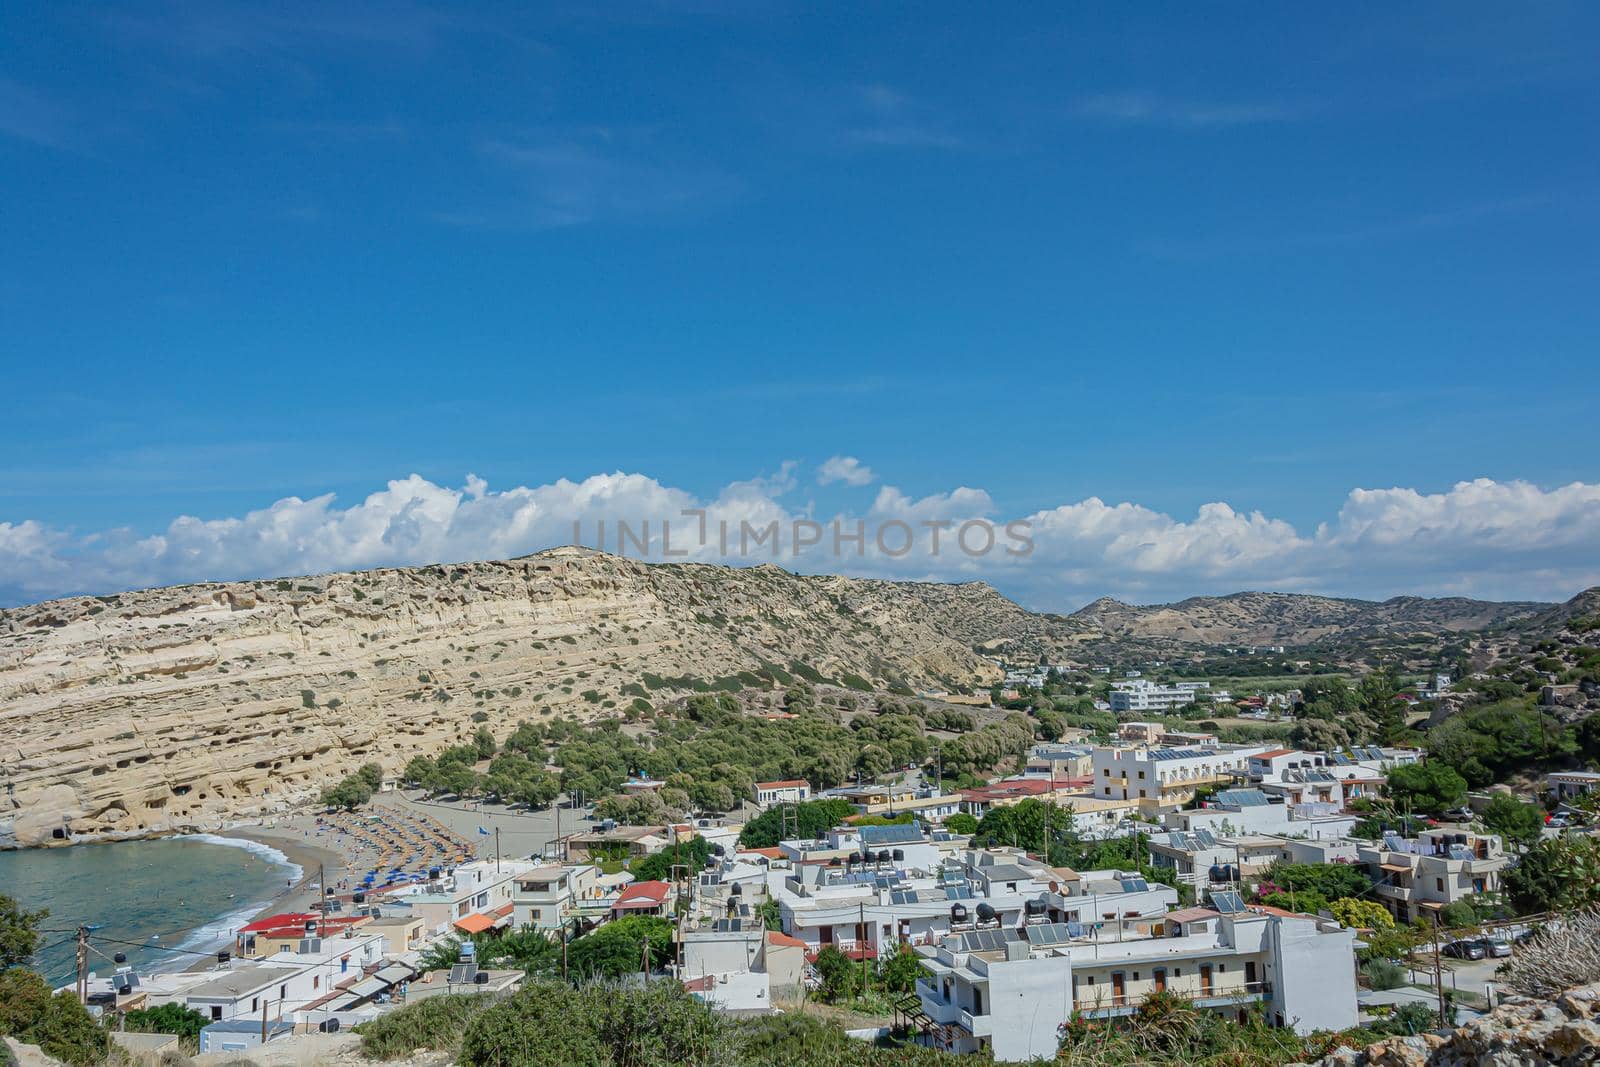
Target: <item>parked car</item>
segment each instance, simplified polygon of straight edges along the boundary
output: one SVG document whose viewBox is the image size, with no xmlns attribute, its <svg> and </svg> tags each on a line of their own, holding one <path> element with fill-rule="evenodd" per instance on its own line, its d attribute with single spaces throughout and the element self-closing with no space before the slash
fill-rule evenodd
<svg viewBox="0 0 1600 1067">
<path fill-rule="evenodd" d="M 1507 958 L 1513 955 L 1513 950 L 1511 942 L 1497 938 L 1487 937 L 1476 940 L 1477 944 L 1481 945 L 1488 957 L 1499 958 Z"/>
<path fill-rule="evenodd" d="M 1571 821 L 1567 815 L 1556 814 L 1548 817 L 1546 821 L 1546 826 L 1553 829 L 1563 829 L 1571 826 Z"/>
<path fill-rule="evenodd" d="M 1459 807 L 1445 812 L 1443 818 L 1449 821 L 1456 822 L 1469 822 L 1473 820 L 1475 816 L 1471 809 L 1464 807 Z"/>
<path fill-rule="evenodd" d="M 1445 945 L 1442 950 L 1443 955 L 1458 959 L 1469 960 L 1481 960 L 1486 958 L 1487 952 L 1481 941 L 1464 939 L 1451 942 Z"/>
</svg>

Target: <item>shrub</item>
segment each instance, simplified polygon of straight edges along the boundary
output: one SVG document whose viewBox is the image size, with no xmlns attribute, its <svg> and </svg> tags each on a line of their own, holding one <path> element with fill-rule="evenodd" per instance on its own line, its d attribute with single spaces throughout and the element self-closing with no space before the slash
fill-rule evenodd
<svg viewBox="0 0 1600 1067">
<path fill-rule="evenodd" d="M 96 1063 L 106 1057 L 107 1035 L 70 992 L 54 994 L 41 976 L 29 970 L 14 967 L 0 972 L 0 1037 L 9 1036 L 26 1043 L 37 1045 L 49 1056 L 76 1065 Z"/>
<path fill-rule="evenodd" d="M 1399 988 L 1405 984 L 1405 971 L 1402 965 L 1395 961 L 1387 959 L 1373 959 L 1362 965 L 1361 970 L 1371 988 L 1380 991 Z"/>
<path fill-rule="evenodd" d="M 455 1053 L 463 1035 L 473 1019 L 496 1004 L 502 998 L 488 994 L 472 994 L 461 996 L 435 996 L 415 1002 L 358 1027 L 362 1042 L 362 1051 L 367 1057 L 382 1060 L 409 1057 L 417 1048 Z"/>
</svg>

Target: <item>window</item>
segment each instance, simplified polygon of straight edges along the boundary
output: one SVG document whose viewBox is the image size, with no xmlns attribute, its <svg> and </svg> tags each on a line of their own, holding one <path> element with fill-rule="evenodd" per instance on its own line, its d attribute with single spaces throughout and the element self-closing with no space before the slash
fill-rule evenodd
<svg viewBox="0 0 1600 1067">
<path fill-rule="evenodd" d="M 284 1000 L 287 996 L 287 986 L 286 984 L 280 985 L 279 1000 Z"/>
<path fill-rule="evenodd" d="M 251 1004 L 251 1011 L 254 1012 L 259 1009 L 259 998 L 255 997 L 252 997 Z"/>
<path fill-rule="evenodd" d="M 314 975 L 313 978 L 313 990 L 320 988 L 320 976 Z"/>
<path fill-rule="evenodd" d="M 220 1021 L 222 1018 L 222 1008 L 219 1006 L 211 1006 L 210 1011 L 211 1017 L 213 1021 Z"/>
<path fill-rule="evenodd" d="M 1442 892 L 1445 889 L 1444 878 L 1436 878 L 1436 886 L 1437 890 Z"/>
</svg>

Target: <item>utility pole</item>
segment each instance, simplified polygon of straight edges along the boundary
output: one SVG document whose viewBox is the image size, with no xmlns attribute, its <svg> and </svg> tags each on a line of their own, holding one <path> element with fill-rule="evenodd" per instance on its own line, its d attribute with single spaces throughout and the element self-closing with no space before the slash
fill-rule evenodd
<svg viewBox="0 0 1600 1067">
<path fill-rule="evenodd" d="M 495 849 L 496 873 L 500 873 L 501 867 L 500 830 L 497 824 L 494 831 L 495 841 Z"/>
<path fill-rule="evenodd" d="M 77 929 L 76 963 L 77 967 L 77 993 L 80 1003 L 87 1003 L 87 980 L 89 928 L 85 925 L 80 925 Z"/>
<path fill-rule="evenodd" d="M 319 937 L 325 936 L 327 897 L 328 891 L 325 878 L 325 866 L 319 862 L 318 890 L 319 894 L 318 907 L 319 917 L 317 933 Z"/>
<path fill-rule="evenodd" d="M 1432 934 L 1434 978 L 1438 1007 L 1439 1024 L 1441 1028 L 1448 1027 L 1449 1023 L 1446 1017 L 1446 1006 L 1442 982 L 1439 939 L 1439 922 L 1438 915 L 1433 915 Z"/>
<path fill-rule="evenodd" d="M 869 989 L 867 959 L 867 930 L 864 917 L 864 901 L 858 904 L 858 950 L 861 956 L 862 980 L 862 995 L 866 994 Z"/>
<path fill-rule="evenodd" d="M 261 1014 L 260 1037 L 263 1046 L 267 1043 L 268 1039 L 267 1035 L 268 1025 L 268 998 L 263 996 L 261 1004 Z"/>
</svg>

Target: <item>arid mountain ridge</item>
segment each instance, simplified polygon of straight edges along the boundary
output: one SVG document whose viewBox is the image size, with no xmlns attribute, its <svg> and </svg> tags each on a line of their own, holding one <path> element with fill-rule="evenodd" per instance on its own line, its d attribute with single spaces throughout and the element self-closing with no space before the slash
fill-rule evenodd
<svg viewBox="0 0 1600 1067">
<path fill-rule="evenodd" d="M 941 584 L 795 575 L 770 565 L 651 564 L 571 547 L 512 560 L 387 569 L 273 580 L 205 583 L 94 597 L 70 597 L 0 612 L 0 847 L 203 829 L 292 809 L 365 761 L 396 769 L 411 757 L 465 739 L 482 723 L 501 736 L 518 721 L 565 713 L 592 718 L 641 698 L 659 702 L 696 689 L 782 685 L 798 678 L 895 691 L 969 691 L 993 684 L 999 672 L 975 647 L 1088 662 L 1117 648 L 1193 641 L 1287 643 L 1307 634 L 1389 626 L 1444 632 L 1553 613 L 1552 605 L 1406 599 L 1382 604 L 1276 594 L 1242 594 L 1141 609 L 1100 601 L 1069 617 L 1029 612 L 983 583 Z"/>
</svg>

